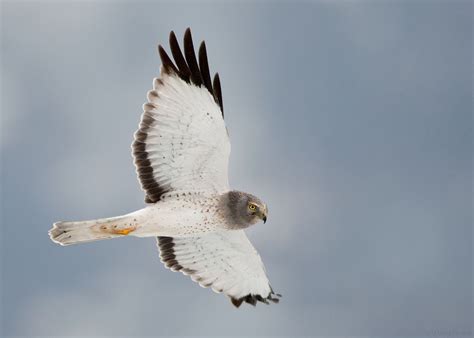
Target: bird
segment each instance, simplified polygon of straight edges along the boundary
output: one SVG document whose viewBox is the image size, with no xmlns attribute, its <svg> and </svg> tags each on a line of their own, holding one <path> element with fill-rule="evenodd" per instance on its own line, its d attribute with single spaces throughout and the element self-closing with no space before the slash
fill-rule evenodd
<svg viewBox="0 0 474 338">
<path fill-rule="evenodd" d="M 267 304 L 279 302 L 281 294 L 273 292 L 260 256 L 245 234 L 245 229 L 262 221 L 266 223 L 268 215 L 268 207 L 261 199 L 249 193 L 230 189 L 228 177 L 228 169 L 231 146 L 225 122 L 220 78 L 217 72 L 211 80 L 205 41 L 201 42 L 196 58 L 191 29 L 186 28 L 183 40 L 183 53 L 174 32 L 170 32 L 169 43 L 173 61 L 162 45 L 158 45 L 158 52 L 161 60 L 160 75 L 153 79 L 153 88 L 147 92 L 147 101 L 143 106 L 143 113 L 132 144 L 132 154 L 138 178 L 145 195 L 145 208 L 121 216 L 74 222 L 62 221 L 54 223 L 48 233 L 52 241 L 63 246 L 80 243 L 131 236 L 140 237 L 156 237 L 161 261 L 168 269 L 187 275 L 201 286 L 226 295 L 236 308 L 244 302 L 254 306 L 259 302 Z"/>
</svg>

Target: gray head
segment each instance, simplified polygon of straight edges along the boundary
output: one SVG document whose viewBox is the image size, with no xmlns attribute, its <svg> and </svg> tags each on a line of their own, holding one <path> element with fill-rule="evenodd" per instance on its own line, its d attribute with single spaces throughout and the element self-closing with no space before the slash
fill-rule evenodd
<svg viewBox="0 0 474 338">
<path fill-rule="evenodd" d="M 229 225 L 236 228 L 245 228 L 256 223 L 262 219 L 266 223 L 268 210 L 266 204 L 261 201 L 260 199 L 253 195 L 247 193 L 236 191 L 230 191 L 224 195 L 224 201 L 230 223 Z"/>
</svg>

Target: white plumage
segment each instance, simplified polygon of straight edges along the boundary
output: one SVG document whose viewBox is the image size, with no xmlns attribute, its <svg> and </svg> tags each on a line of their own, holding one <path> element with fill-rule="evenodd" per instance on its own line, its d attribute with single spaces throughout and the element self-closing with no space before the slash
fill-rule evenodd
<svg viewBox="0 0 474 338">
<path fill-rule="evenodd" d="M 232 231 L 221 231 L 201 236 L 197 236 L 174 239 L 174 246 L 170 247 L 166 239 L 159 242 L 161 257 L 166 266 L 172 270 L 178 269 L 183 273 L 190 276 L 203 287 L 211 287 L 213 291 L 219 293 L 223 292 L 234 299 L 241 299 L 249 294 L 256 295 L 267 295 L 272 292 L 263 264 L 259 255 L 248 239 L 243 230 L 236 230 Z M 175 255 L 175 260 L 180 263 L 175 263 L 169 260 L 169 255 Z"/>
<path fill-rule="evenodd" d="M 204 41 L 199 48 L 199 61 L 195 55 L 189 28 L 184 35 L 184 56 L 172 31 L 170 35 L 170 44 L 176 66 L 160 45 L 159 50 L 162 62 L 161 77 L 153 80 L 153 89 L 147 93 L 148 102 L 144 104 L 142 118 L 132 146 L 138 176 L 148 204 L 145 208 L 123 216 L 80 222 L 57 222 L 49 232 L 51 240 L 62 245 L 127 236 L 147 237 L 157 236 L 161 259 L 167 268 L 186 274 L 201 285 L 226 294 L 237 308 L 243 301 L 255 305 L 258 300 L 265 303 L 269 301 L 277 302 L 280 295 L 274 293 L 269 283 L 261 258 L 246 236 L 243 229 L 261 220 L 266 220 L 268 210 L 265 204 L 253 195 L 229 190 L 228 165 L 230 150 L 230 143 L 223 117 L 223 108 L 220 81 L 217 73 L 211 82 L 206 50 Z"/>
<path fill-rule="evenodd" d="M 230 144 L 222 114 L 214 99 L 206 88 L 187 83 L 174 74 L 169 75 L 162 71 L 162 77 L 153 81 L 154 89 L 148 93 L 148 103 L 144 104 L 144 118 L 149 115 L 153 120 L 150 124 L 146 142 L 146 151 L 149 155 L 155 178 L 158 184 L 168 190 L 177 191 L 208 191 L 215 193 L 229 190 L 228 175 L 228 163 L 230 152 Z"/>
</svg>

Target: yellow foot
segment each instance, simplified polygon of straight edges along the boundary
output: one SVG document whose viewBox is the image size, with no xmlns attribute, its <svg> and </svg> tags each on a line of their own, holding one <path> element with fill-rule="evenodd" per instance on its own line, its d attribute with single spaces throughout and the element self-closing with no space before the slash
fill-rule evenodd
<svg viewBox="0 0 474 338">
<path fill-rule="evenodd" d="M 131 228 L 127 228 L 118 230 L 114 230 L 115 233 L 118 234 L 123 235 L 127 235 L 131 232 L 133 232 L 136 228 L 137 227 L 133 227 Z"/>
<path fill-rule="evenodd" d="M 107 233 L 117 235 L 127 235 L 137 229 L 137 226 L 133 226 L 124 228 L 118 228 L 118 226 L 116 225 L 102 225 L 98 228 L 100 229 L 99 231 L 103 233 Z"/>
</svg>

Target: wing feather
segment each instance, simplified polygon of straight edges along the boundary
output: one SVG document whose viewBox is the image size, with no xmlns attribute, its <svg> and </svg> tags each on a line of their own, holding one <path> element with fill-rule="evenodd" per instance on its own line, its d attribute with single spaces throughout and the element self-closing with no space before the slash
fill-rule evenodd
<svg viewBox="0 0 474 338">
<path fill-rule="evenodd" d="M 259 301 L 267 304 L 271 301 L 277 303 L 281 295 L 274 293 L 267 278 L 263 264 L 259 255 L 248 239 L 243 230 L 217 232 L 197 237 L 176 238 L 168 237 L 158 237 L 158 246 L 160 250 L 160 257 L 165 266 L 173 271 L 178 271 L 190 276 L 192 280 L 204 287 L 211 287 L 213 291 L 226 294 L 237 308 L 244 302 L 254 305 Z"/>
<path fill-rule="evenodd" d="M 191 72 L 191 78 L 193 83 L 199 86 L 202 84 L 202 79 L 199 67 L 196 58 L 193 43 L 191 32 L 188 27 L 185 32 L 184 39 L 184 49 L 185 57 Z"/>
<path fill-rule="evenodd" d="M 213 84 L 213 94 L 216 102 L 218 103 L 222 113 L 222 117 L 224 118 L 224 111 L 223 104 L 221 87 L 219 75 L 217 72 L 214 77 Z"/>
<path fill-rule="evenodd" d="M 178 74 L 179 73 L 178 70 L 171 60 L 168 55 L 164 49 L 160 44 L 158 47 L 159 54 L 162 62 L 163 68 L 164 69 L 166 73 L 174 73 Z"/>
<path fill-rule="evenodd" d="M 199 51 L 199 62 L 200 72 L 202 76 L 203 82 L 205 86 L 211 94 L 212 92 L 213 94 L 213 90 L 211 82 L 210 73 L 208 62 L 206 47 L 205 42 L 203 41 L 200 46 Z"/>
<path fill-rule="evenodd" d="M 142 118 L 132 146 L 137 174 L 143 189 L 146 193 L 145 202 L 154 204 L 165 194 L 176 191 L 205 191 L 220 192 L 228 190 L 227 168 L 230 151 L 230 145 L 222 113 L 222 98 L 219 80 L 214 88 L 211 85 L 205 44 L 201 44 L 199 52 L 199 67 L 195 56 L 191 32 L 188 27 L 184 37 L 184 56 L 173 31 L 170 35 L 170 47 L 175 63 L 171 59 L 163 47 L 157 46 L 162 63 L 161 77 L 154 80 L 153 87 L 147 94 L 147 103 L 144 104 Z"/>
<path fill-rule="evenodd" d="M 178 67 L 179 71 L 179 76 L 185 81 L 189 83 L 190 81 L 191 72 L 181 51 L 181 49 L 178 42 L 176 37 L 173 31 L 171 31 L 169 40 L 170 44 L 171 51 L 174 59 Z"/>
</svg>

